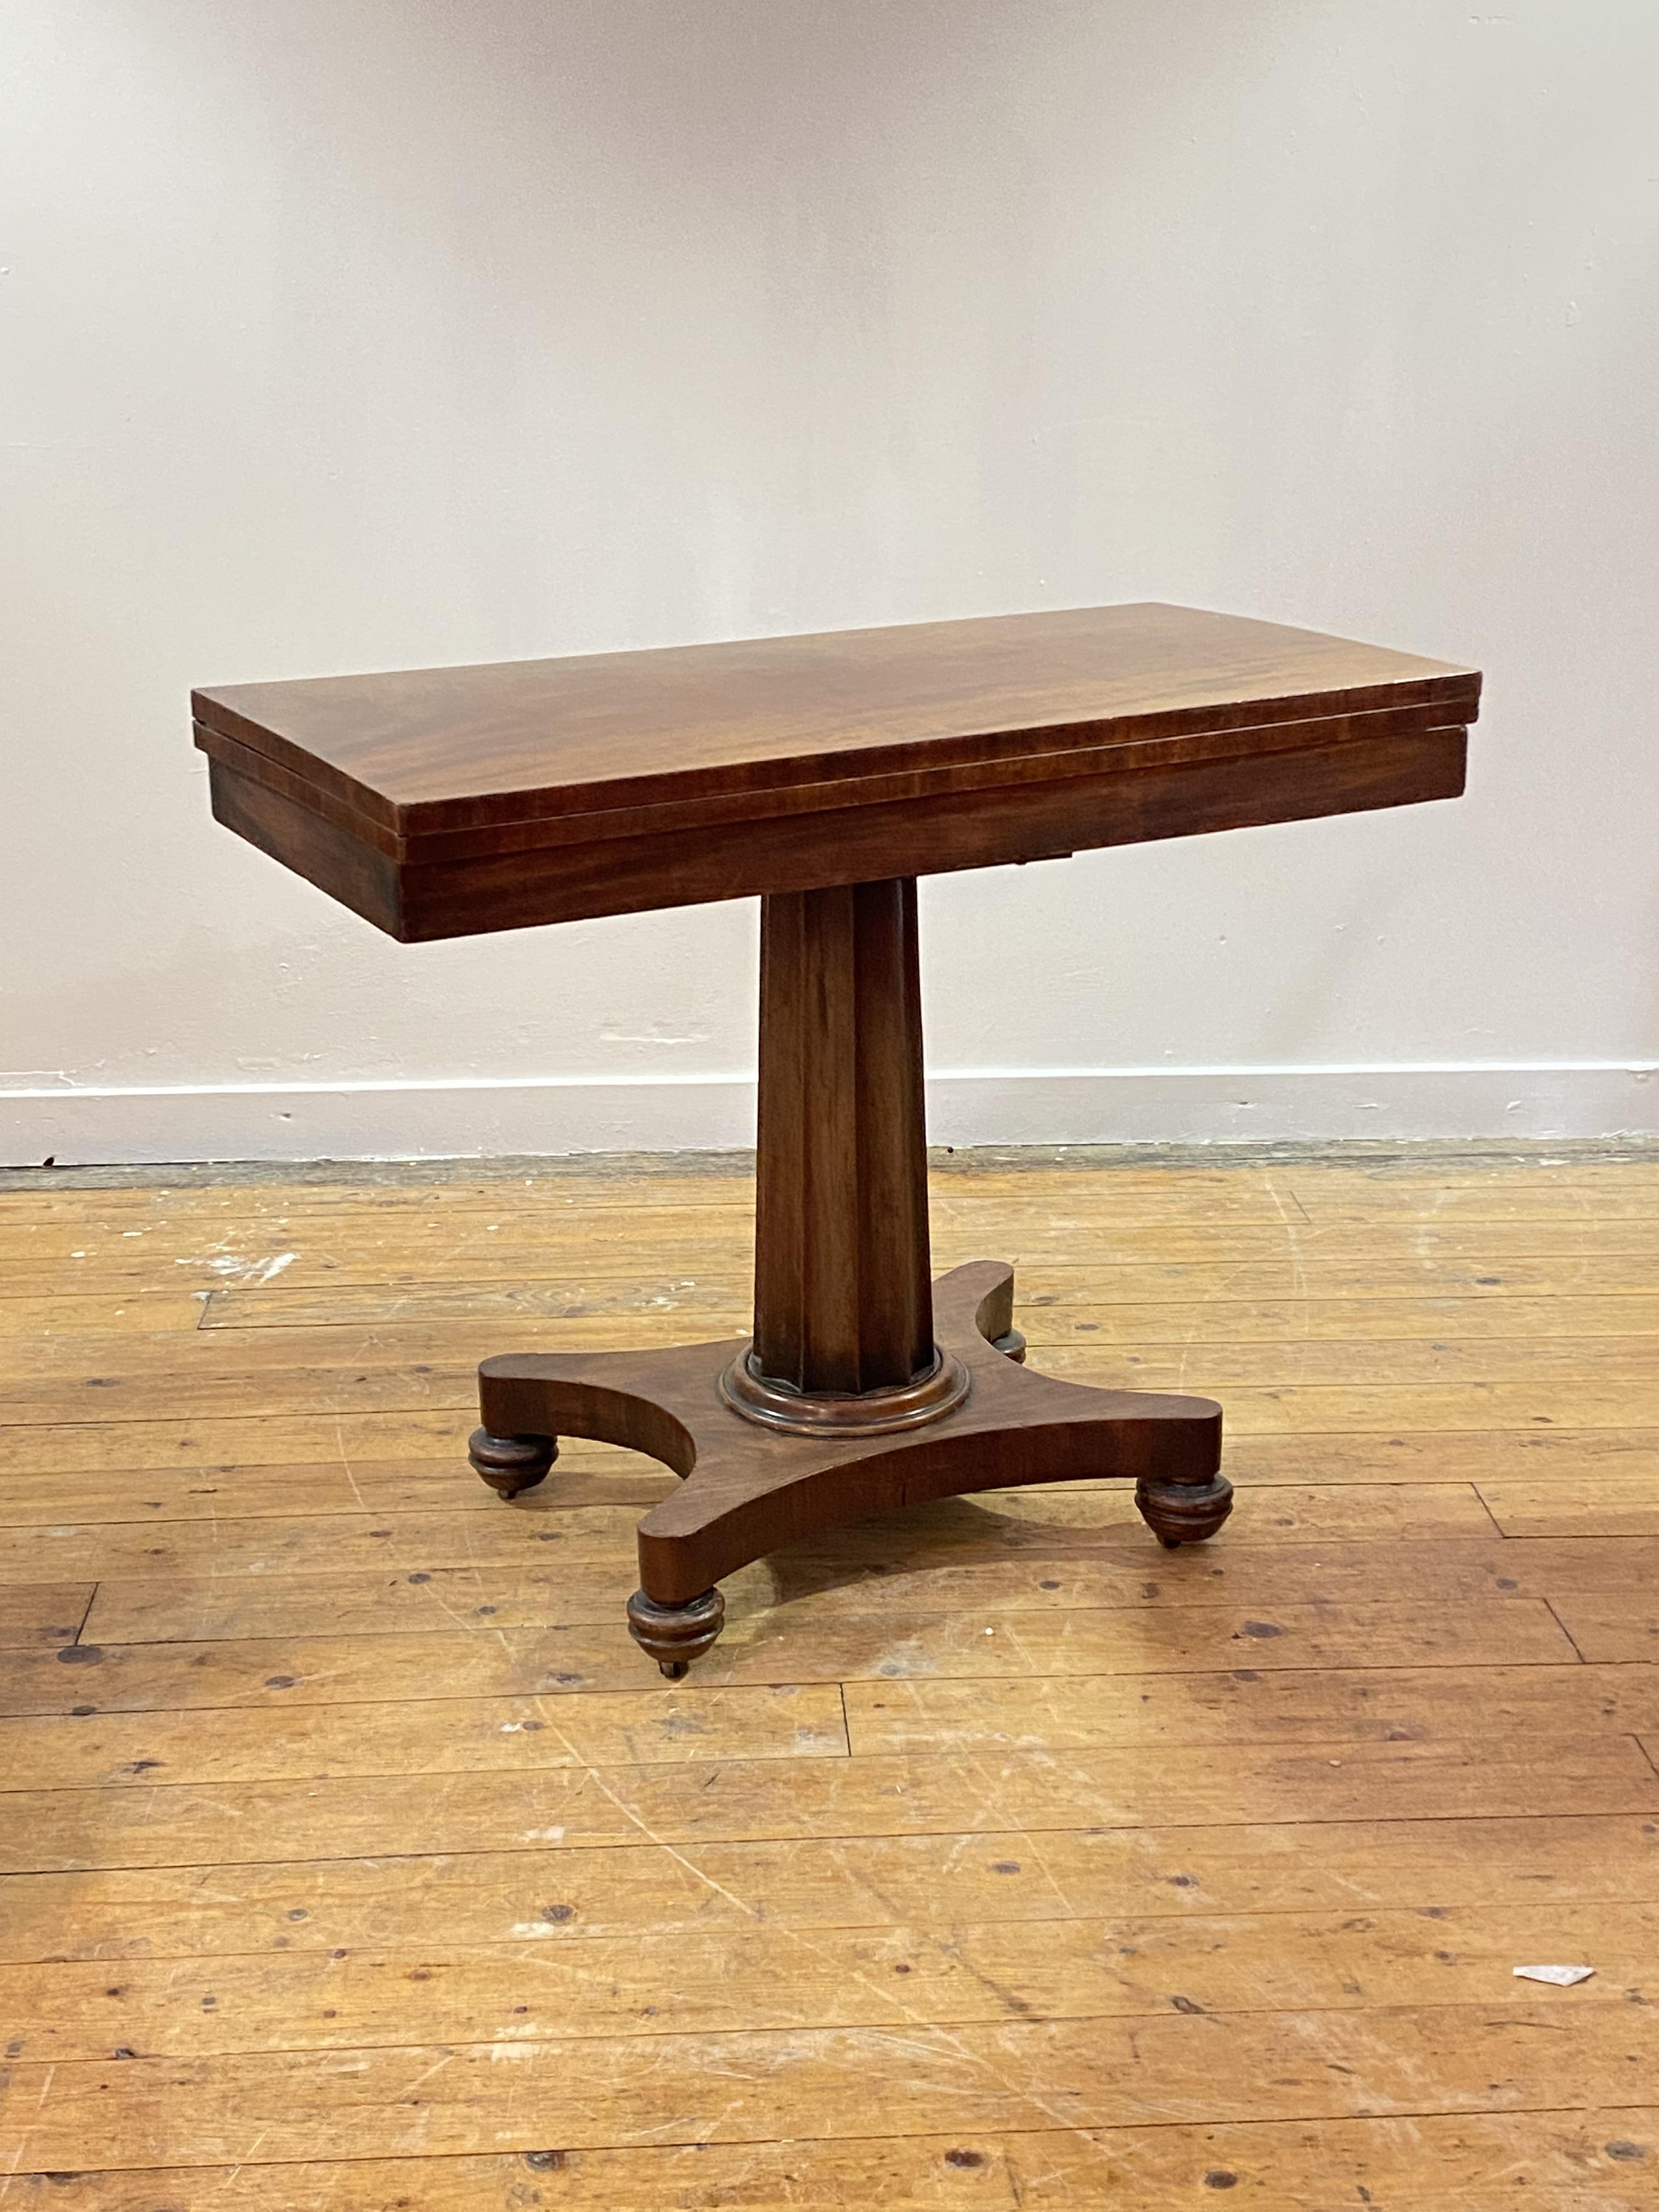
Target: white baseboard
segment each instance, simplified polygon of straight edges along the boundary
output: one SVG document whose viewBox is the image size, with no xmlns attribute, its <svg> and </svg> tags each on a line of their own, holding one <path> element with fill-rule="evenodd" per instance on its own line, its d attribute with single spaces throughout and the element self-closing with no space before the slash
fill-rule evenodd
<svg viewBox="0 0 1659 2212">
<path fill-rule="evenodd" d="M 738 1075 L 668 1079 L 542 1078 L 283 1085 L 0 1090 L 0 1162 L 11 1166 L 139 1164 L 198 1161 L 410 1158 L 723 1149 L 753 1144 L 753 1078 Z M 1592 1138 L 1659 1134 L 1659 1064 L 1583 1061 L 1290 1067 L 944 1071 L 929 1079 L 929 1136 L 938 1144 L 970 1145 Z"/>
</svg>

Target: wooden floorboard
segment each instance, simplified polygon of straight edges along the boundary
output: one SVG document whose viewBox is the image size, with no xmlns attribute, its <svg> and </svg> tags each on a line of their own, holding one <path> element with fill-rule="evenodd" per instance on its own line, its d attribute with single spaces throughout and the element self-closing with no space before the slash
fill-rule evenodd
<svg viewBox="0 0 1659 2212">
<path fill-rule="evenodd" d="M 1659 1157 L 1634 1147 L 1183 1158 L 960 1155 L 935 1164 L 938 1258 L 1013 1257 L 1033 1365 L 1084 1381 L 1213 1392 L 1226 1404 L 1236 1516 L 1211 1547 L 1164 1554 L 1106 1482 L 950 1501 L 795 1547 L 731 1578 L 726 1634 L 684 1683 L 660 1682 L 625 1634 L 634 1522 L 673 1479 L 627 1453 L 573 1443 L 544 1487 L 503 1506 L 465 1468 L 471 1364 L 492 1351 L 665 1343 L 742 1329 L 753 1194 L 739 1160 L 15 1177 L 0 1192 L 0 2203 L 71 2212 L 644 2212 L 672 2208 L 1164 2208 L 1614 2212 L 1659 2202 Z M 1515 1978 L 1532 1961 L 1594 1966 L 1571 1990 Z"/>
</svg>

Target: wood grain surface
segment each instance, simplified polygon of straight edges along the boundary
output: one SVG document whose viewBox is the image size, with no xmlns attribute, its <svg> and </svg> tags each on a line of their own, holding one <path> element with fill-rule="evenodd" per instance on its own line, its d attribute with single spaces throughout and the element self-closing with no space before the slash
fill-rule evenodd
<svg viewBox="0 0 1659 2212">
<path fill-rule="evenodd" d="M 218 687 L 193 695 L 197 744 L 210 756 L 212 803 L 219 821 L 396 937 L 421 940 L 608 914 L 1051 858 L 1087 848 L 1449 798 L 1462 790 L 1467 728 L 1479 709 L 1480 675 L 1466 668 L 1304 630 L 1164 605 L 1135 605 L 531 662 Z"/>
<path fill-rule="evenodd" d="M 0 2164 L 5 2203 L 67 2212 L 526 2212 L 526 2208 L 1167 2208 L 1220 2200 L 1292 2212 L 1646 2207 L 1659 2170 L 1651 1972 L 1659 1925 L 1659 1285 L 1650 1274 L 1659 1159 L 1627 1155 L 1097 1166 L 942 1160 L 933 1176 L 940 1260 L 1023 1248 L 1032 1366 L 1109 1386 L 1225 1390 L 1237 1511 L 1207 1549 L 1160 1553 L 1109 1484 L 981 1494 L 798 1546 L 732 1578 L 726 1634 L 688 1681 L 658 1684 L 621 1628 L 637 1516 L 673 1480 L 618 1449 L 573 1446 L 544 1487 L 504 1506 L 465 1468 L 470 1366 L 513 1328 L 527 1350 L 659 1344 L 740 1318 L 753 1190 L 735 1169 L 560 1170 L 130 1183 L 20 1176 L 0 1207 Z M 1516 1963 L 1593 1964 L 1576 1990 L 1516 1981 Z"/>
<path fill-rule="evenodd" d="M 1092 744 L 1249 729 L 1398 707 L 1455 707 L 1444 723 L 1470 719 L 1480 681 L 1470 669 L 1307 630 L 1165 605 L 1141 604 L 557 659 L 203 689 L 192 696 L 201 726 L 247 746 L 403 835 L 774 787 L 788 787 L 1084 748 Z"/>
</svg>

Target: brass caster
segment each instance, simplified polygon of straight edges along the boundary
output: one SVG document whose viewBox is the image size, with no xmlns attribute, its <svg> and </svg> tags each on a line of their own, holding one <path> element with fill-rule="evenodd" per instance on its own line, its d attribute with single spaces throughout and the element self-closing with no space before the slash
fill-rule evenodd
<svg viewBox="0 0 1659 2212">
<path fill-rule="evenodd" d="M 678 1680 L 684 1676 L 690 1662 L 711 1648 L 723 1626 L 725 1607 L 723 1596 L 718 1589 L 712 1589 L 684 1604 L 661 1605 L 638 1589 L 629 1601 L 627 1610 L 629 1632 L 642 1650 L 657 1662 L 665 1678 Z"/>
<path fill-rule="evenodd" d="M 1165 1548 L 1175 1549 L 1183 1543 L 1204 1541 L 1218 1531 L 1232 1510 L 1232 1486 L 1219 1474 L 1206 1484 L 1188 1484 L 1143 1476 L 1137 1484 L 1136 1504 L 1143 1517 Z"/>
<path fill-rule="evenodd" d="M 469 1460 L 482 1479 L 502 1498 L 508 1500 L 544 1481 L 558 1455 L 557 1440 L 548 1436 L 497 1437 L 481 1427 L 473 1432 L 469 1441 Z"/>
</svg>

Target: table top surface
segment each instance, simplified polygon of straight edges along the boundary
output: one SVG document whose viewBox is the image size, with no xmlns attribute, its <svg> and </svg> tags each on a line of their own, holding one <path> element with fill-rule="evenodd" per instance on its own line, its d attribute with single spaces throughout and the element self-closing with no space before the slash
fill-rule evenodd
<svg viewBox="0 0 1659 2212">
<path fill-rule="evenodd" d="M 1248 753 L 1256 730 L 1265 750 L 1283 750 L 1285 725 L 1383 709 L 1444 707 L 1447 724 L 1474 718 L 1480 679 L 1468 668 L 1308 630 L 1157 602 L 549 659 L 207 688 L 192 697 L 199 738 L 210 752 L 268 762 L 288 781 L 398 836 L 731 795 L 764 796 L 800 787 L 967 765 L 1236 730 L 1235 753 Z"/>
</svg>

